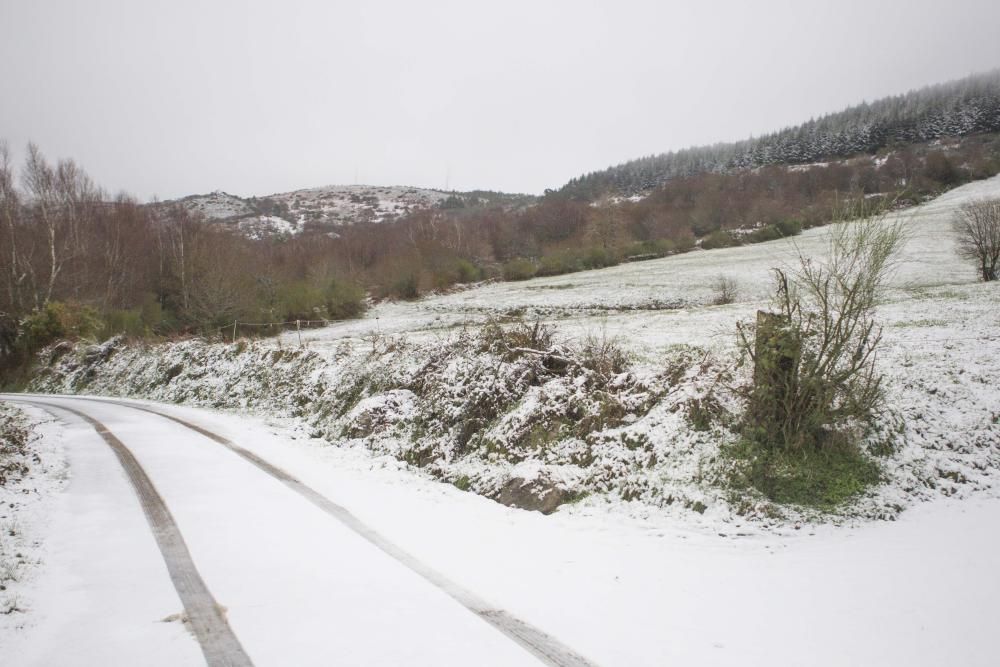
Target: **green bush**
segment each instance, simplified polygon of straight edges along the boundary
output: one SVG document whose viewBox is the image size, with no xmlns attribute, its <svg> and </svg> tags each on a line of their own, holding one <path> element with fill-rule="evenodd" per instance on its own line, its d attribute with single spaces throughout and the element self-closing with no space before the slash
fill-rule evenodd
<svg viewBox="0 0 1000 667">
<path fill-rule="evenodd" d="M 711 233 L 702 240 L 701 247 L 706 250 L 731 247 L 738 245 L 737 241 L 730 233 L 720 230 Z"/>
<path fill-rule="evenodd" d="M 60 339 L 96 338 L 104 326 L 97 311 L 92 307 L 74 302 L 50 302 L 43 307 L 29 314 L 21 323 L 18 343 L 22 350 L 30 353 Z"/>
<path fill-rule="evenodd" d="M 170 328 L 175 325 L 170 314 L 164 311 L 159 299 L 155 294 L 146 294 L 139 309 L 141 320 L 146 330 L 152 333 L 158 332 L 163 328 Z"/>
<path fill-rule="evenodd" d="M 750 243 L 757 243 L 778 240 L 784 236 L 776 225 L 768 225 L 755 231 L 748 235 L 747 240 Z"/>
<path fill-rule="evenodd" d="M 326 304 L 325 296 L 321 290 L 304 281 L 295 281 L 281 285 L 278 290 L 278 314 L 281 321 L 317 319 Z"/>
<path fill-rule="evenodd" d="M 781 233 L 783 237 L 795 236 L 801 234 L 803 227 L 802 223 L 797 220 L 783 220 L 776 223 L 776 226 Z"/>
<path fill-rule="evenodd" d="M 509 261 L 503 265 L 502 273 L 504 280 L 511 281 L 526 280 L 536 276 L 536 267 L 534 263 L 527 259 L 519 258 Z"/>
<path fill-rule="evenodd" d="M 574 250 L 564 250 L 542 257 L 534 275 L 543 276 L 557 275 L 579 271 L 602 268 L 618 264 L 620 260 L 616 253 L 608 249 L 598 246 Z"/>
<path fill-rule="evenodd" d="M 116 335 L 125 335 L 131 337 L 141 337 L 147 333 L 147 328 L 143 321 L 142 310 L 139 308 L 127 310 L 112 310 L 105 313 L 103 325 L 99 336 L 103 341 Z"/>
<path fill-rule="evenodd" d="M 696 247 L 696 242 L 693 236 L 689 235 L 684 235 L 674 240 L 675 246 L 675 251 L 678 253 L 688 252 L 692 250 Z"/>
<path fill-rule="evenodd" d="M 293 281 L 280 286 L 277 291 L 277 309 L 261 316 L 266 321 L 272 319 L 279 321 L 310 320 L 329 319 L 333 320 L 346 319 L 357 316 L 364 312 L 366 293 L 361 287 L 352 282 L 334 279 L 324 288 L 317 287 L 305 281 Z"/>
<path fill-rule="evenodd" d="M 801 234 L 802 230 L 802 223 L 796 220 L 783 220 L 776 223 L 768 225 L 755 231 L 749 235 L 748 240 L 751 243 L 756 243 L 776 240 L 796 235 Z"/>
<path fill-rule="evenodd" d="M 615 265 L 619 263 L 617 256 L 610 250 L 602 247 L 592 247 L 584 254 L 583 264 L 586 269 L 593 269 L 602 268 Z"/>
<path fill-rule="evenodd" d="M 673 253 L 677 250 L 677 244 L 673 241 L 669 239 L 658 239 L 656 240 L 649 240 L 635 243 L 627 247 L 623 253 L 625 257 L 636 257 L 650 255 L 654 255 L 660 257 Z"/>
<path fill-rule="evenodd" d="M 420 294 L 419 279 L 416 273 L 408 273 L 392 283 L 388 291 L 389 296 L 405 300 L 415 300 L 419 298 Z"/>
<path fill-rule="evenodd" d="M 435 267 L 430 274 L 431 283 L 435 289 L 444 289 L 456 284 L 472 283 L 482 279 L 482 270 L 468 260 L 462 259 L 447 260 L 444 264 Z"/>
<path fill-rule="evenodd" d="M 578 258 L 574 253 L 567 251 L 563 251 L 542 257 L 536 272 L 537 276 L 549 276 L 569 273 L 581 270 L 582 266 Z"/>
<path fill-rule="evenodd" d="M 354 283 L 344 281 L 334 280 L 329 285 L 325 294 L 325 305 L 328 317 L 333 320 L 348 319 L 359 316 L 366 310 L 366 295 L 364 289 Z"/>
<path fill-rule="evenodd" d="M 479 281 L 482 277 L 482 273 L 481 269 L 465 259 L 461 259 L 456 262 L 455 269 L 455 282 L 460 283 L 469 283 Z"/>
</svg>

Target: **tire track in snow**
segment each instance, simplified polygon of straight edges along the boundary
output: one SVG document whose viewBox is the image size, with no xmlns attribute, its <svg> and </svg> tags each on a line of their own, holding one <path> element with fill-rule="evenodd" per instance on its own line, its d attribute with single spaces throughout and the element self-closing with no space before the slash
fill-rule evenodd
<svg viewBox="0 0 1000 667">
<path fill-rule="evenodd" d="M 71 399 L 111 404 L 153 414 L 179 424 L 227 448 L 269 475 L 275 478 L 381 550 L 432 584 L 521 646 L 545 664 L 554 667 L 596 667 L 596 665 L 563 644 L 559 640 L 503 610 L 491 605 L 474 593 L 452 581 L 385 537 L 353 515 L 350 511 L 311 488 L 292 475 L 232 441 L 198 425 L 141 404 L 105 398 L 59 396 Z"/>
<path fill-rule="evenodd" d="M 252 662 L 226 620 L 219 605 L 211 594 L 196 567 L 185 542 L 169 510 L 153 484 L 131 452 L 105 425 L 84 413 L 67 406 L 17 399 L 48 411 L 64 411 L 79 417 L 92 426 L 113 451 L 125 472 L 138 498 L 166 565 L 175 588 L 182 602 L 189 626 L 198 641 L 209 667 L 253 667 Z"/>
</svg>

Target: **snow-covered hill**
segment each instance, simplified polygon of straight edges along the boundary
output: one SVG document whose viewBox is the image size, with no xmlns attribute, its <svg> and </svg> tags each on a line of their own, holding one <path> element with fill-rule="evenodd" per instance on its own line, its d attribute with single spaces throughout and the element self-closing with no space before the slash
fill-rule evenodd
<svg viewBox="0 0 1000 667">
<path fill-rule="evenodd" d="M 479 191 L 464 193 L 406 186 L 329 185 L 258 197 L 243 198 L 221 191 L 191 196 L 165 203 L 181 205 L 191 212 L 212 221 L 233 225 L 242 233 L 252 238 L 280 235 L 293 235 L 308 231 L 335 233 L 337 227 L 361 223 L 379 223 L 392 220 L 416 211 L 451 206 L 501 205 L 505 207 L 518 206 L 533 200 L 531 196 Z"/>
<path fill-rule="evenodd" d="M 164 205 L 180 205 L 193 214 L 212 222 L 230 225 L 241 234 L 251 238 L 263 238 L 271 236 L 290 236 L 302 232 L 302 226 L 296 223 L 290 215 L 272 212 L 271 207 L 262 207 L 255 199 L 246 199 L 221 191 L 215 191 L 204 195 L 193 195 L 177 200 L 164 202 Z"/>
<path fill-rule="evenodd" d="M 201 215 L 210 220 L 225 220 L 241 218 L 255 214 L 255 208 L 241 198 L 222 191 L 215 191 L 205 195 L 193 195 L 170 203 L 178 203 L 192 213 Z"/>
<path fill-rule="evenodd" d="M 271 195 L 267 198 L 287 208 L 289 214 L 297 224 L 317 223 L 339 225 L 347 225 L 359 222 L 382 222 L 419 209 L 433 208 L 452 195 L 443 191 L 399 186 L 340 185 L 327 186 Z"/>
</svg>

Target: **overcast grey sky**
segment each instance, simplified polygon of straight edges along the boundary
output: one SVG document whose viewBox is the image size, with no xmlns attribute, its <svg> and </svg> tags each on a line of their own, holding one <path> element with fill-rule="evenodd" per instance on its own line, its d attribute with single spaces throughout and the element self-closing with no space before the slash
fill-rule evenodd
<svg viewBox="0 0 1000 667">
<path fill-rule="evenodd" d="M 326 184 L 354 182 L 533 192 L 559 186 L 573 176 L 643 155 L 763 133 L 862 101 L 1000 66 L 1000 0 L 783 2 L 555 1 L 444 2 L 287 0 L 283 1 L 0 0 L 0 60 L 3 64 L 0 133 L 20 155 L 27 140 L 34 140 L 49 157 L 74 157 L 106 188 L 165 198 L 220 189 L 242 195 L 263 194 Z"/>
</svg>

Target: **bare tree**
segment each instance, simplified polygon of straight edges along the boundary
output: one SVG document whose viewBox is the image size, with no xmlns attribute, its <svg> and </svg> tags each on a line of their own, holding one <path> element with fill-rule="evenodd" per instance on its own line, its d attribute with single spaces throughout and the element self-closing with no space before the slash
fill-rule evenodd
<svg viewBox="0 0 1000 667">
<path fill-rule="evenodd" d="M 975 262 L 981 279 L 985 281 L 997 280 L 1000 267 L 1000 199 L 983 199 L 962 205 L 953 219 L 953 228 L 957 236 L 959 254 L 964 258 Z"/>
<path fill-rule="evenodd" d="M 87 286 L 89 293 L 101 303 L 104 309 L 127 308 L 141 302 L 144 295 L 152 291 L 158 267 L 148 261 L 148 241 L 152 234 L 148 210 L 126 195 L 119 195 L 114 201 L 109 203 L 95 220 L 88 243 L 91 250 L 89 258 L 91 281 Z"/>
<path fill-rule="evenodd" d="M 597 212 L 590 225 L 589 234 L 593 244 L 609 251 L 618 245 L 622 225 L 617 211 L 611 207 L 604 207 Z"/>
<path fill-rule="evenodd" d="M 253 317 L 256 304 L 253 257 L 246 251 L 247 245 L 226 232 L 207 229 L 189 241 L 186 248 L 188 305 L 184 315 L 193 324 L 203 327 L 227 324 L 237 319 Z"/>
<path fill-rule="evenodd" d="M 75 280 L 68 280 L 65 274 L 72 261 L 85 255 L 87 238 L 84 230 L 92 221 L 95 213 L 101 207 L 102 194 L 83 171 L 71 160 L 59 161 L 54 167 L 48 163 L 34 144 L 29 144 L 23 178 L 28 198 L 27 204 L 34 222 L 43 230 L 45 253 L 45 261 L 35 260 L 29 273 L 34 283 L 34 305 L 39 308 L 52 300 L 60 283 L 77 284 L 81 282 L 78 275 Z M 35 267 L 44 272 L 35 279 Z"/>
<path fill-rule="evenodd" d="M 13 312 L 19 312 L 22 308 L 22 286 L 27 275 L 21 250 L 21 227 L 20 223 L 21 205 L 19 194 L 14 183 L 14 171 L 11 163 L 9 150 L 6 142 L 0 142 L 0 225 L 2 225 L 3 242 L 8 246 L 0 259 L 0 264 L 3 268 L 3 278 L 6 289 L 6 307 Z"/>
<path fill-rule="evenodd" d="M 177 296 L 177 309 L 182 312 L 188 311 L 191 304 L 191 266 L 193 254 L 191 248 L 205 229 L 202 221 L 194 218 L 182 207 L 174 206 L 160 226 L 161 257 L 166 257 L 165 263 L 161 258 L 161 263 L 165 264 L 164 279 L 168 282 L 175 283 L 172 290 Z"/>
</svg>

